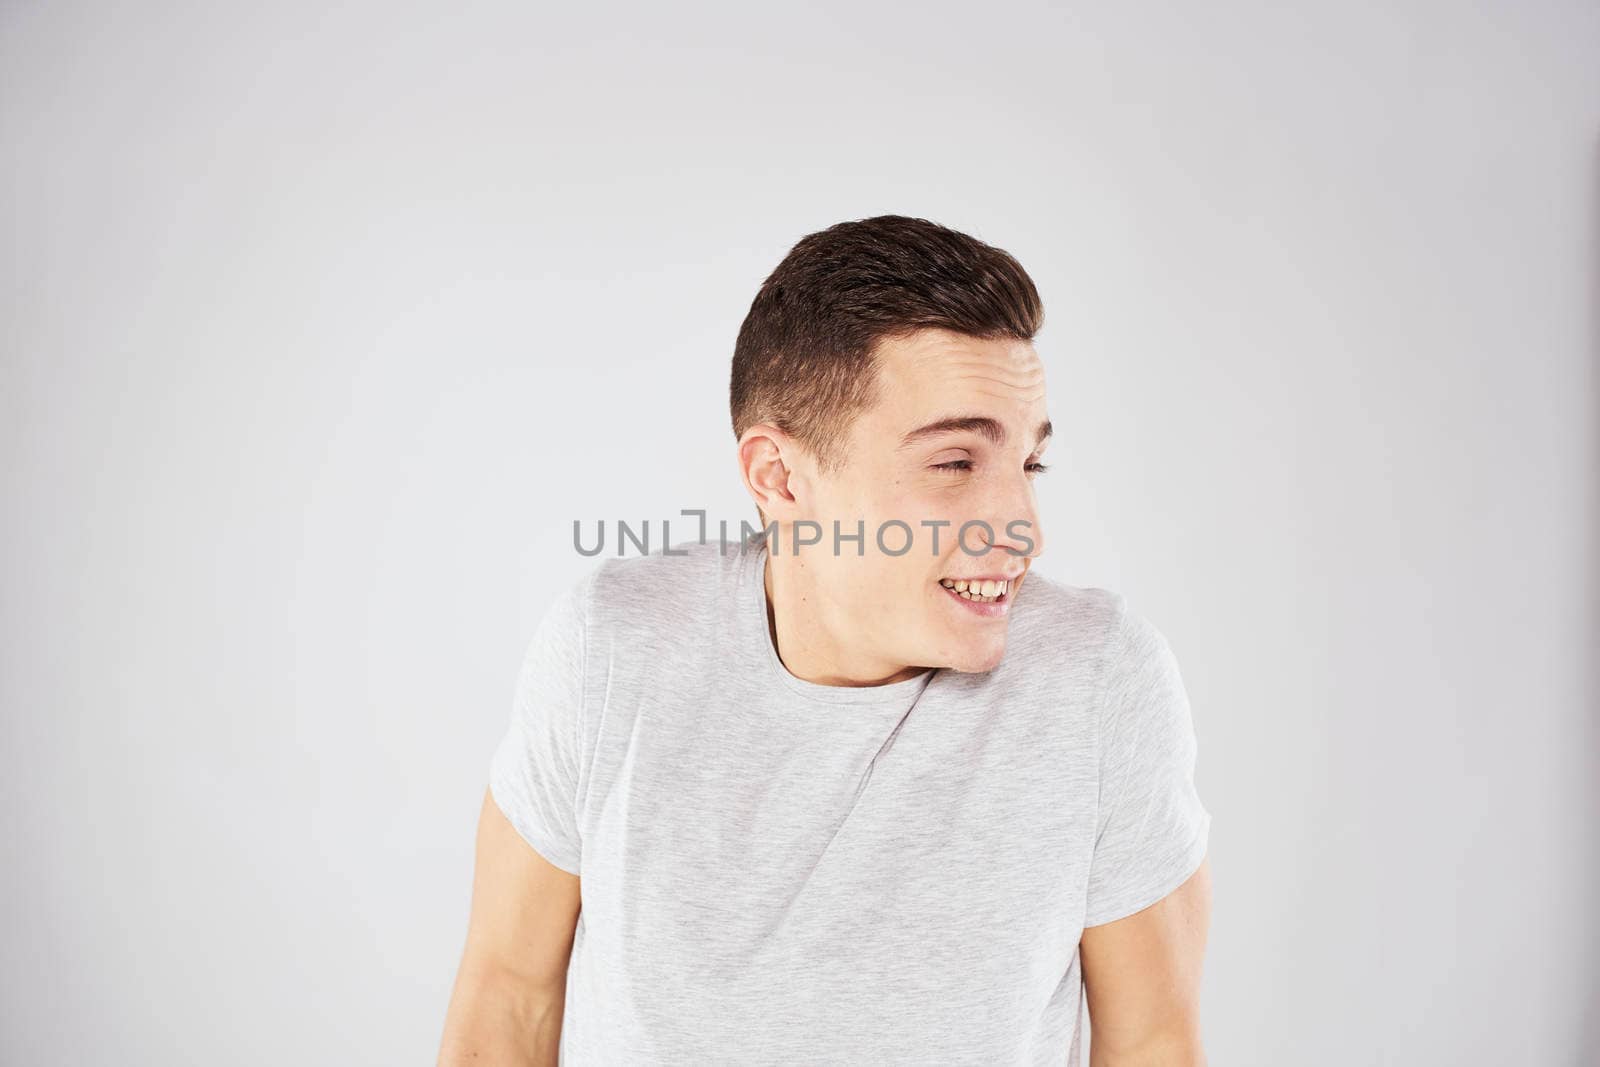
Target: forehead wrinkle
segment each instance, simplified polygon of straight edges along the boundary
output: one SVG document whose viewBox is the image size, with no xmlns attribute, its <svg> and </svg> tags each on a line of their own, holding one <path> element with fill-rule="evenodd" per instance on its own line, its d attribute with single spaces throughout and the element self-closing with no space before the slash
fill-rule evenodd
<svg viewBox="0 0 1600 1067">
<path fill-rule="evenodd" d="M 973 394 L 990 396 L 1002 401 L 1011 401 L 1017 399 L 1013 392 L 1007 391 L 1009 387 L 1001 383 L 1002 390 L 997 390 L 974 387 L 970 390 Z M 1022 394 L 1021 400 L 1032 401 L 1043 399 L 1047 393 L 1041 388 L 1034 392 Z"/>
<path fill-rule="evenodd" d="M 975 377 L 1022 384 L 1040 381 L 1045 377 L 1043 365 L 1024 368 L 998 366 L 991 362 L 973 361 L 973 362 L 917 367 L 918 376 L 938 375 L 941 371 L 954 377 Z"/>
<path fill-rule="evenodd" d="M 944 360 L 948 365 L 959 368 L 971 368 L 975 367 L 1011 369 L 1031 376 L 1042 373 L 1044 368 L 1041 360 L 1031 353 L 1010 357 L 963 357 Z M 925 358 L 923 362 L 932 362 L 931 358 Z"/>
<path fill-rule="evenodd" d="M 1035 348 L 1027 344 L 1014 346 L 1008 345 L 997 348 L 977 348 L 968 344 L 918 348 L 904 351 L 904 357 L 920 362 L 941 361 L 956 364 L 1006 364 L 1015 366 L 1043 364 Z"/>
<path fill-rule="evenodd" d="M 1029 396 L 1042 395 L 1046 387 L 1043 379 L 1015 380 L 990 376 L 972 375 L 956 379 L 965 388 L 993 388 L 1012 394 L 1022 393 Z"/>
<path fill-rule="evenodd" d="M 1007 374 L 988 366 L 975 366 L 970 369 L 959 369 L 950 377 L 962 381 L 977 381 L 993 383 L 1008 389 L 1021 390 L 1028 390 L 1042 387 L 1044 380 L 1043 372 L 1031 373 Z"/>
</svg>

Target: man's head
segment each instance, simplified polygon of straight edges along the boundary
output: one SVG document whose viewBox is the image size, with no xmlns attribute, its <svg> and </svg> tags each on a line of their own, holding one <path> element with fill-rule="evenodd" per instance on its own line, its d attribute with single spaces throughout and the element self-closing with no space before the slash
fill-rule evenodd
<svg viewBox="0 0 1600 1067">
<path fill-rule="evenodd" d="M 733 361 L 731 405 L 741 469 L 763 521 L 779 527 L 772 562 L 805 597 L 805 614 L 817 660 L 850 664 L 840 676 L 888 679 L 928 666 L 980 672 L 997 666 L 1004 652 L 1009 605 L 1023 572 L 1043 547 L 1032 485 L 1049 432 L 1042 365 L 1031 343 L 1042 322 L 1042 302 L 1027 272 L 1006 252 L 925 220 L 884 216 L 836 225 L 801 239 L 762 285 L 740 330 Z M 1009 578 L 1005 596 L 975 600 L 946 586 L 979 578 Z M 863 532 L 863 543 L 833 539 L 835 521 L 844 537 Z"/>
</svg>

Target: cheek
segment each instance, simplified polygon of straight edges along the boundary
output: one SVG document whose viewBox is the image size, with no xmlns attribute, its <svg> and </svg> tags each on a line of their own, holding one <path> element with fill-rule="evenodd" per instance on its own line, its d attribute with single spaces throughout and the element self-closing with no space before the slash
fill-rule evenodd
<svg viewBox="0 0 1600 1067">
<path fill-rule="evenodd" d="M 889 638 L 917 624 L 917 620 L 925 616 L 932 601 L 930 593 L 936 592 L 938 561 L 930 552 L 928 532 L 913 525 L 911 550 L 897 556 L 880 551 L 874 543 L 873 527 L 868 526 L 866 559 L 853 560 L 858 579 L 849 585 L 849 598 L 861 617 L 873 620 L 874 627 L 881 627 Z M 885 542 L 891 550 L 898 550 L 905 542 L 904 531 L 896 528 L 885 532 Z"/>
<path fill-rule="evenodd" d="M 898 493 L 886 492 L 879 505 L 883 519 L 899 519 L 911 527 L 915 537 L 913 552 L 908 554 L 929 562 L 946 551 L 947 531 L 954 530 L 971 510 L 964 506 L 964 498 L 958 487 L 949 485 L 932 487 L 927 485 L 906 483 Z M 933 552 L 932 537 L 937 529 L 938 535 L 937 553 Z"/>
<path fill-rule="evenodd" d="M 897 519 L 915 524 L 923 508 L 917 493 L 909 491 L 907 484 L 901 481 L 892 481 L 869 487 L 857 502 L 857 514 L 867 519 L 871 528 L 879 522 Z"/>
</svg>

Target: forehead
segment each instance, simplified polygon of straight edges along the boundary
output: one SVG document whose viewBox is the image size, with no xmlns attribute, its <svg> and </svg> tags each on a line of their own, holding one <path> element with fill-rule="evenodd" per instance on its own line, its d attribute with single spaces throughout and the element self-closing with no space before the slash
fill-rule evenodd
<svg viewBox="0 0 1600 1067">
<path fill-rule="evenodd" d="M 1044 367 L 1031 342 L 1010 339 L 987 340 L 930 328 L 905 337 L 884 341 L 877 350 L 879 370 L 879 400 L 874 412 L 881 418 L 895 423 L 922 418 L 935 409 L 949 409 L 954 403 L 1002 418 L 1024 418 L 1045 407 Z"/>
</svg>

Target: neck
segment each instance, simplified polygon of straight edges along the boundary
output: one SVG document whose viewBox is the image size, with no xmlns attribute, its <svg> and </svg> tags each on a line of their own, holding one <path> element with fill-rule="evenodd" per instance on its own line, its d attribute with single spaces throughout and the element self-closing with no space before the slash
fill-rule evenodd
<svg viewBox="0 0 1600 1067">
<path fill-rule="evenodd" d="M 866 687 L 884 685 L 906 680 L 923 673 L 926 668 L 896 665 L 853 648 L 828 629 L 824 616 L 826 607 L 801 559 L 774 560 L 770 551 L 764 552 L 763 579 L 767 596 L 769 633 L 781 662 L 795 677 L 814 684 L 849 687 Z"/>
</svg>

